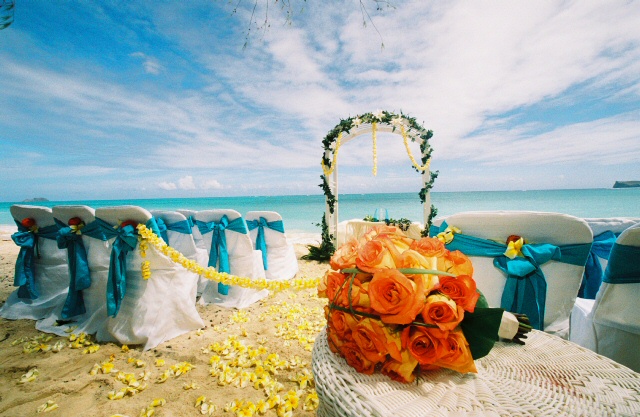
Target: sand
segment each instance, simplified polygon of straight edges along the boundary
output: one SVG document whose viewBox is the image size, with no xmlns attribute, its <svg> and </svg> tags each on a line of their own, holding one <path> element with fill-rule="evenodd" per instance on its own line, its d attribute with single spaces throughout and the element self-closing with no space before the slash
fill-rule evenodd
<svg viewBox="0 0 640 417">
<path fill-rule="evenodd" d="M 218 384 L 219 378 L 210 375 L 210 358 L 215 354 L 207 347 L 216 342 L 222 343 L 234 336 L 245 345 L 256 347 L 263 345 L 267 354 L 276 353 L 282 361 L 287 361 L 288 369 L 282 369 L 273 377 L 285 387 L 279 394 L 283 397 L 291 390 L 300 390 L 300 384 L 290 380 L 311 370 L 311 349 L 313 341 L 324 324 L 322 309 L 327 300 L 317 298 L 313 289 L 299 292 L 283 292 L 274 294 L 244 310 L 222 309 L 213 305 L 197 307 L 207 326 L 203 330 L 191 332 L 161 344 L 156 348 L 143 352 L 140 347 L 130 346 L 128 351 L 123 351 L 122 346 L 114 343 L 99 343 L 99 351 L 83 355 L 83 349 L 70 349 L 68 338 L 54 336 L 44 344 L 51 346 L 61 340 L 65 346 L 59 351 L 24 353 L 22 348 L 28 340 L 46 334 L 36 331 L 32 320 L 0 320 L 0 416 L 106 416 L 121 415 L 136 417 L 156 399 L 164 399 L 166 403 L 153 409 L 153 416 L 202 416 L 199 408 L 195 408 L 196 398 L 203 396 L 217 407 L 214 416 L 234 416 L 234 413 L 224 411 L 225 404 L 235 400 L 256 402 L 268 399 L 263 389 L 255 389 L 251 382 L 244 388 Z M 126 386 L 116 378 L 117 373 L 90 375 L 91 368 L 111 359 L 116 370 L 135 374 L 139 381 L 139 374 L 149 371 L 146 389 L 134 395 L 115 400 L 108 399 L 108 393 Z M 12 291 L 15 260 L 19 249 L 10 241 L 0 240 L 0 306 Z M 316 277 L 323 276 L 329 264 L 299 260 L 300 270 L 298 276 Z M 196 367 L 178 377 L 172 376 L 162 383 L 156 383 L 161 374 L 172 366 L 186 361 Z M 304 411 L 302 403 L 312 389 L 306 387 L 301 395 L 300 405 L 293 412 L 293 416 L 314 416 L 316 411 Z M 58 408 L 42 414 L 37 414 L 37 409 L 48 401 L 56 402 Z M 39 374 L 34 381 L 20 383 L 21 377 L 36 367 Z M 307 252 L 304 244 L 296 243 L 298 257 Z M 165 365 L 156 366 L 156 359 L 164 359 Z M 263 415 L 276 416 L 275 408 Z M 194 389 L 183 389 L 193 383 L 199 387 Z"/>
</svg>

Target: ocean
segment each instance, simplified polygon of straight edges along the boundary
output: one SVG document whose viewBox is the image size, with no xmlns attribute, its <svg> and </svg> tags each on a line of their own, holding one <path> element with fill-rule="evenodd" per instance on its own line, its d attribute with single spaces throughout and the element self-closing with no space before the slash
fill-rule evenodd
<svg viewBox="0 0 640 417">
<path fill-rule="evenodd" d="M 594 189 L 462 192 L 431 192 L 431 200 L 438 210 L 438 217 L 465 211 L 494 210 L 520 210 L 558 212 L 584 218 L 613 217 L 640 217 L 640 188 L 623 189 Z M 236 210 L 242 214 L 254 210 L 277 211 L 282 215 L 287 233 L 320 233 L 319 223 L 325 210 L 324 195 L 225 197 L 171 199 L 143 199 L 64 201 L 55 201 L 31 203 L 0 202 L 0 225 L 15 225 L 8 209 L 13 204 L 31 204 L 51 207 L 66 204 L 84 204 L 94 208 L 117 205 L 137 205 L 150 210 L 157 209 L 167 210 L 184 209 L 201 210 L 223 208 Z M 356 194 L 339 194 L 339 221 L 359 218 L 374 214 L 376 208 L 386 208 L 391 219 L 407 218 L 413 221 L 423 222 L 422 207 L 417 193 Z"/>
</svg>

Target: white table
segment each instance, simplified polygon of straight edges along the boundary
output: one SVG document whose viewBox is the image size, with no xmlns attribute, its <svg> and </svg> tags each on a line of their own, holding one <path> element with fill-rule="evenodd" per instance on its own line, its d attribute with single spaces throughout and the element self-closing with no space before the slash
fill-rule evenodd
<svg viewBox="0 0 640 417">
<path fill-rule="evenodd" d="M 341 416 L 363 417 L 370 416 L 389 417 L 452 416 L 640 416 L 640 374 L 566 340 L 538 331 L 530 333 L 525 346 L 498 341 L 489 355 L 476 361 L 478 374 L 462 374 L 448 370 L 434 371 L 419 377 L 412 385 L 396 382 L 379 373 L 369 376 L 358 373 L 346 364 L 345 360 L 329 350 L 324 330 L 315 342 L 312 358 L 312 367 L 320 403 L 317 413 L 318 417 Z"/>
</svg>

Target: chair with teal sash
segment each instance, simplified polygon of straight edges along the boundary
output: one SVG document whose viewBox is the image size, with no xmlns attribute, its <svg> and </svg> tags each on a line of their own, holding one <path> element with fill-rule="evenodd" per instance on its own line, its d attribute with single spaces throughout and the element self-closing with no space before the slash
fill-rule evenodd
<svg viewBox="0 0 640 417">
<path fill-rule="evenodd" d="M 523 312 L 529 315 L 534 327 L 564 338 L 568 337 L 570 313 L 578 292 L 592 240 L 592 233 L 586 222 L 576 217 L 555 213 L 508 211 L 491 212 L 471 212 L 455 214 L 444 219 L 436 219 L 431 235 L 436 235 L 443 221 L 461 230 L 461 235 L 455 234 L 452 242 L 446 245 L 449 250 L 460 250 L 471 258 L 474 269 L 474 277 L 480 290 L 484 293 L 490 306 L 501 307 L 514 312 Z M 519 255 L 511 259 L 504 255 L 507 249 L 507 238 L 512 235 L 521 236 L 526 242 Z"/>
<path fill-rule="evenodd" d="M 243 217 L 237 211 L 221 209 L 198 211 L 196 215 L 196 225 L 203 237 L 203 241 L 210 252 L 207 265 L 213 267 L 220 272 L 225 272 L 235 276 L 253 279 L 265 278 L 261 251 L 255 250 L 250 240 L 246 223 Z M 228 286 L 218 282 L 210 281 L 203 292 L 199 302 L 206 304 L 214 304 L 225 307 L 244 308 L 267 296 L 269 291 L 244 288 L 237 286 Z"/>
<path fill-rule="evenodd" d="M 249 211 L 245 216 L 251 240 L 256 250 L 261 250 L 265 275 L 268 280 L 288 280 L 294 277 L 298 271 L 298 262 L 293 245 L 287 241 L 283 221 L 279 213 L 271 211 Z"/>
<path fill-rule="evenodd" d="M 574 308 L 571 321 L 571 340 L 612 359 L 640 373 L 640 355 L 637 350 L 640 345 L 640 224 L 636 224 L 622 232 L 613 246 L 600 288 L 595 300 L 584 300 L 592 302 L 589 309 L 584 302 L 580 308 Z"/>
<path fill-rule="evenodd" d="M 91 312 L 98 307 L 91 304 L 92 299 L 85 300 L 85 292 L 90 290 L 92 283 L 88 260 L 91 247 L 95 240 L 83 235 L 84 225 L 92 223 L 95 219 L 95 212 L 93 208 L 82 205 L 70 205 L 66 206 L 54 206 L 52 210 L 55 221 L 59 228 L 56 240 L 58 247 L 66 253 L 68 267 L 68 290 L 64 304 L 60 310 L 46 318 L 36 323 L 36 329 L 61 336 L 67 336 L 69 327 L 85 321 L 91 316 Z M 104 304 L 103 298 L 100 303 Z"/>
<path fill-rule="evenodd" d="M 10 211 L 19 230 L 10 237 L 20 249 L 16 262 L 13 283 L 18 288 L 11 293 L 0 310 L 0 317 L 13 320 L 18 319 L 41 320 L 60 311 L 65 301 L 69 282 L 66 253 L 57 247 L 56 239 L 58 227 L 55 223 L 51 209 L 47 207 L 20 205 L 12 205 Z"/>
<path fill-rule="evenodd" d="M 204 326 L 195 307 L 195 290 L 197 283 L 197 275 L 184 269 L 181 265 L 175 263 L 150 244 L 146 250 L 146 258 L 141 256 L 138 245 L 137 224 L 143 224 L 160 235 L 156 222 L 148 211 L 136 206 L 117 206 L 96 209 L 94 222 L 86 225 L 83 230 L 85 236 L 93 239 L 88 256 L 93 285 L 85 293 L 85 303 L 101 305 L 87 321 L 79 325 L 77 330 L 95 334 L 98 341 L 112 341 L 125 344 L 139 344 L 146 350 L 177 336 Z M 149 262 L 151 277 L 143 279 L 142 266 L 144 260 Z"/>
<path fill-rule="evenodd" d="M 585 303 L 583 299 L 594 300 L 597 293 L 602 282 L 603 274 L 608 261 L 610 252 L 618 236 L 626 229 L 640 222 L 640 218 L 586 218 L 584 219 L 592 230 L 594 238 L 594 242 L 585 268 L 585 272 L 583 280 L 576 303 L 579 306 Z M 586 302 L 586 306 L 592 303 Z"/>
</svg>

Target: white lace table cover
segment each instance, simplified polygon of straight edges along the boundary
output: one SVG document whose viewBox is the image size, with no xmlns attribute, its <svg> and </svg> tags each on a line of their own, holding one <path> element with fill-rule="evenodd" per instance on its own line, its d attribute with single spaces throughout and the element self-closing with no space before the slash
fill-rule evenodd
<svg viewBox="0 0 640 417">
<path fill-rule="evenodd" d="M 341 416 L 359 417 L 372 416 L 387 417 L 454 416 L 640 416 L 640 374 L 566 340 L 538 331 L 531 332 L 525 346 L 499 342 L 487 356 L 476 361 L 478 374 L 462 374 L 448 370 L 432 371 L 418 378 L 411 384 L 401 384 L 379 373 L 370 376 L 358 373 L 342 358 L 330 351 L 324 330 L 315 341 L 312 359 L 312 367 L 320 403 L 317 413 L 318 417 Z"/>
</svg>

